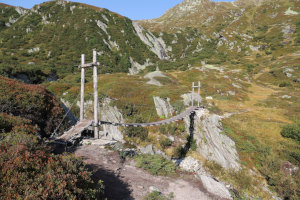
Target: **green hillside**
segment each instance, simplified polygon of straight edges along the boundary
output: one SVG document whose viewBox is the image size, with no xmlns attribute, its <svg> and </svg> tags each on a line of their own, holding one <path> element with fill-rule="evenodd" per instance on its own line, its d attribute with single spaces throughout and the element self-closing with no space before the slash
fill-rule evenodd
<svg viewBox="0 0 300 200">
<path fill-rule="evenodd" d="M 0 43 L 1 55 L 0 53 L 1 74 L 15 75 L 20 72 L 30 75 L 34 70 L 40 76 L 45 77 L 53 73 L 57 73 L 60 77 L 73 72 L 75 68 L 80 62 L 80 54 L 87 54 L 87 61 L 91 59 L 91 49 L 96 48 L 102 65 L 107 66 L 102 72 L 127 72 L 130 65 L 130 57 L 136 62 L 143 64 L 148 58 L 150 62 L 154 62 L 158 59 L 139 38 L 136 34 L 131 21 L 127 18 L 111 12 L 106 9 L 101 9 L 78 3 L 66 3 L 62 5 L 59 2 L 51 1 L 36 6 L 22 15 L 18 14 L 15 8 L 4 5 L 0 5 L 1 13 L 1 30 Z M 32 77 L 33 82 L 40 82 L 42 78 L 38 78 Z M 13 24 L 5 24 L 9 19 L 15 19 Z"/>
<path fill-rule="evenodd" d="M 209 0 L 199 1 L 191 1 L 187 0 L 169 10 L 161 18 L 139 21 L 137 22 L 160 35 L 163 31 L 163 38 L 168 46 L 172 47 L 172 52 L 169 54 L 174 62 L 160 64 L 161 68 L 185 68 L 190 64 L 201 64 L 201 61 L 211 64 L 230 64 L 233 66 L 248 68 L 249 65 L 258 66 L 263 65 L 263 68 L 279 64 L 279 62 L 275 60 L 284 56 L 289 56 L 289 61 L 295 64 L 299 63 L 299 22 L 300 5 L 299 1 L 291 0 L 283 0 L 271 1 L 267 0 L 257 1 L 246 1 L 242 0 L 231 2 L 213 2 Z"/>
</svg>

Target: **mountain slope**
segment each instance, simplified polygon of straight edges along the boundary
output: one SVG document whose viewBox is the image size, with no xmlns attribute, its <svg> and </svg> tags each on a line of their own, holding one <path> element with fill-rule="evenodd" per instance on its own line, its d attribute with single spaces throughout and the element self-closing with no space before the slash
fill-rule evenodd
<svg viewBox="0 0 300 200">
<path fill-rule="evenodd" d="M 143 68 L 144 63 L 149 64 L 166 57 L 165 45 L 153 35 L 136 25 L 132 24 L 132 21 L 127 18 L 111 12 L 105 9 L 89 6 L 84 4 L 60 1 L 51 1 L 36 6 L 30 10 L 26 10 L 19 8 L 9 7 L 5 5 L 1 5 L 1 25 L 0 47 L 1 51 L 0 58 L 2 65 L 13 65 L 42 64 L 37 68 L 49 69 L 45 73 L 49 73 L 49 71 L 58 71 L 58 75 L 71 72 L 74 65 L 79 64 L 80 58 L 80 54 L 84 53 L 87 55 L 87 59 L 91 59 L 91 49 L 96 48 L 102 64 L 107 67 L 102 69 L 105 72 L 112 72 L 117 71 L 128 72 L 128 68 L 137 66 Z M 140 69 L 135 69 L 133 73 L 135 73 Z"/>
<path fill-rule="evenodd" d="M 262 60 L 269 60 L 265 64 L 270 65 L 274 64 L 277 57 L 294 54 L 292 59 L 294 64 L 298 62 L 297 55 L 300 43 L 300 35 L 299 31 L 300 23 L 300 2 L 295 0 L 290 0 L 286 1 L 280 0 L 273 1 L 267 0 L 251 0 L 253 1 L 240 0 L 232 2 L 213 2 L 209 0 L 185 0 L 180 4 L 169 10 L 160 18 L 150 20 L 136 21 L 141 25 L 161 35 L 165 42 L 173 50 L 169 54 L 171 60 L 178 62 L 180 59 L 181 65 L 201 65 L 200 61 L 213 64 L 230 63 L 235 65 L 241 63 L 245 65 L 249 64 L 260 65 Z"/>
</svg>

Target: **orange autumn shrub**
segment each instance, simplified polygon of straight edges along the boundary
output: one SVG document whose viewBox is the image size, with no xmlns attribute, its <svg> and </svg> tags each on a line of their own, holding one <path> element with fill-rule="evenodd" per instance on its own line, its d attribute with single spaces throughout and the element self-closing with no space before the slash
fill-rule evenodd
<svg viewBox="0 0 300 200">
<path fill-rule="evenodd" d="M 0 199 L 100 199 L 103 195 L 103 187 L 101 182 L 95 184 L 91 178 L 91 173 L 86 170 L 82 161 L 77 159 L 70 155 L 65 154 L 61 155 L 54 155 L 48 152 L 46 147 L 42 145 L 34 138 L 36 136 L 20 133 L 14 133 L 12 138 L 9 135 L 0 141 Z"/>
</svg>

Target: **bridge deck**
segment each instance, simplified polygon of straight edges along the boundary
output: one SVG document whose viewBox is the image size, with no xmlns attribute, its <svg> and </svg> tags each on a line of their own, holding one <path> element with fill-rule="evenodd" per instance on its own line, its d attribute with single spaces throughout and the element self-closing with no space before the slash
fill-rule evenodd
<svg viewBox="0 0 300 200">
<path fill-rule="evenodd" d="M 91 120 L 85 119 L 81 121 L 80 121 L 74 126 L 69 130 L 64 133 L 64 134 L 57 138 L 58 140 L 67 141 L 68 141 L 82 133 L 85 129 L 92 125 L 93 121 Z"/>
<path fill-rule="evenodd" d="M 117 123 L 104 121 L 100 121 L 99 125 L 104 124 L 106 124 L 115 126 L 130 127 L 142 127 L 157 126 L 171 123 L 177 121 L 183 120 L 183 118 L 189 115 L 193 112 L 199 109 L 199 107 L 197 107 L 193 106 L 195 107 L 190 107 L 188 108 L 182 113 L 171 118 L 160 121 L 148 123 Z"/>
<path fill-rule="evenodd" d="M 170 123 L 182 120 L 193 112 L 199 109 L 199 107 L 189 107 L 182 113 L 171 118 L 160 121 L 148 123 L 118 123 L 102 121 L 99 121 L 99 125 L 104 124 L 116 126 L 129 127 L 142 127 L 157 126 L 166 124 L 170 124 Z M 65 143 L 68 141 L 74 140 L 76 138 L 85 130 L 94 123 L 93 122 L 92 120 L 85 119 L 81 121 L 80 121 L 74 126 L 69 130 L 67 131 L 62 135 L 57 138 L 56 137 L 56 142 L 59 143 Z"/>
</svg>

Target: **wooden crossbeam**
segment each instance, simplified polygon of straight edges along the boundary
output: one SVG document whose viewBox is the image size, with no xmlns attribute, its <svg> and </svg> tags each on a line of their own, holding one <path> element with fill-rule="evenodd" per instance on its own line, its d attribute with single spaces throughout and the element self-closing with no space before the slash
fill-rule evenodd
<svg viewBox="0 0 300 200">
<path fill-rule="evenodd" d="M 82 64 L 84 65 L 79 65 L 78 68 L 87 68 L 96 66 L 100 66 L 100 63 L 99 62 L 95 62 L 95 64 L 93 61 L 92 63 Z"/>
</svg>

